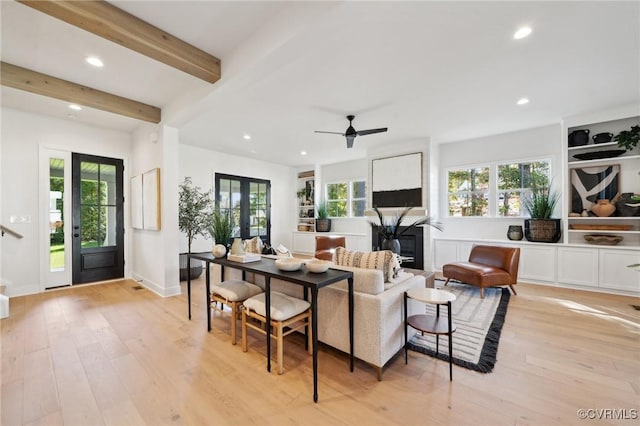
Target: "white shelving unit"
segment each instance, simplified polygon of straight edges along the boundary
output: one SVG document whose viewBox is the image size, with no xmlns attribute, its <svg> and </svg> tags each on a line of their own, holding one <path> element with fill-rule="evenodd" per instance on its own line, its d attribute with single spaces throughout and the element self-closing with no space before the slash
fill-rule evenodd
<svg viewBox="0 0 640 426">
<path fill-rule="evenodd" d="M 628 130 L 635 125 L 640 125 L 640 116 L 629 116 L 620 118 L 604 117 L 600 119 L 592 120 L 570 120 L 565 123 L 563 135 L 567 155 L 566 159 L 565 180 L 567 186 L 566 209 L 567 213 L 564 222 L 564 242 L 570 245 L 595 247 L 584 239 L 584 235 L 595 234 L 601 234 L 622 236 L 623 240 L 617 245 L 609 248 L 633 248 L 640 249 L 640 216 L 619 216 L 619 212 L 615 211 L 611 217 L 598 217 L 594 215 L 587 217 L 573 217 L 570 213 L 580 213 L 572 203 L 573 190 L 572 185 L 572 171 L 576 169 L 615 165 L 619 166 L 618 193 L 640 193 L 640 145 L 629 151 L 619 148 L 616 141 L 595 144 L 592 137 L 600 133 L 610 133 L 615 136 L 623 130 Z M 568 136 L 572 131 L 590 129 L 589 141 L 587 145 L 568 147 Z M 576 158 L 576 155 L 597 155 L 604 152 L 610 157 L 588 159 Z M 591 206 L 585 206 L 587 211 L 591 211 Z M 620 154 L 614 151 L 625 151 Z"/>
<path fill-rule="evenodd" d="M 314 202 L 315 182 L 315 178 L 314 171 L 310 171 L 306 172 L 300 172 L 298 175 L 298 191 L 304 190 L 304 196 L 298 196 L 296 209 L 297 225 L 296 230 L 300 232 L 315 232 L 315 218 L 316 214 Z"/>
</svg>

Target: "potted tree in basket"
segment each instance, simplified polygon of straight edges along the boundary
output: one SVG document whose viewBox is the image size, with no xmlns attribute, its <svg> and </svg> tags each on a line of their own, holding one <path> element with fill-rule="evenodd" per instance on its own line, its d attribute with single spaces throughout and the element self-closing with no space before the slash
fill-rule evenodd
<svg viewBox="0 0 640 426">
<path fill-rule="evenodd" d="M 551 218 L 559 199 L 558 194 L 549 187 L 545 185 L 538 187 L 534 187 L 530 193 L 524 197 L 523 204 L 526 210 L 530 214 L 530 219 L 525 219 L 525 236 L 528 241 L 537 242 L 547 242 L 554 243 L 559 241 L 561 237 L 561 223 L 560 219 Z"/>
<path fill-rule="evenodd" d="M 331 220 L 329 217 L 328 207 L 326 201 L 321 201 L 316 207 L 317 218 L 316 221 L 316 232 L 330 232 L 331 228 Z"/>
<path fill-rule="evenodd" d="M 413 222 L 402 228 L 402 223 L 412 207 L 406 207 L 400 213 L 395 215 L 389 219 L 385 218 L 382 212 L 377 207 L 373 207 L 378 217 L 378 222 L 369 221 L 373 232 L 381 236 L 382 240 L 381 248 L 384 250 L 391 250 L 393 253 L 400 254 L 401 248 L 399 237 L 415 227 L 423 225 L 428 225 L 442 231 L 442 225 L 438 222 L 433 221 L 430 217 L 425 217 Z"/>
<path fill-rule="evenodd" d="M 209 192 L 201 192 L 199 187 L 193 185 L 190 177 L 185 177 L 184 181 L 179 187 L 179 229 L 186 234 L 188 245 L 188 253 L 191 253 L 191 248 L 194 238 L 199 235 L 205 235 L 210 219 L 212 207 L 212 199 Z M 190 274 L 192 279 L 199 277 L 202 272 L 202 262 L 191 260 Z M 187 255 L 180 255 L 180 280 L 183 281 L 187 279 Z"/>
</svg>

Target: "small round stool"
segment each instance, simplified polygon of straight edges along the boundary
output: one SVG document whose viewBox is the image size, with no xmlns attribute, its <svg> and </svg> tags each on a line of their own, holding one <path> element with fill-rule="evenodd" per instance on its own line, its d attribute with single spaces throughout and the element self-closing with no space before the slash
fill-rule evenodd
<svg viewBox="0 0 640 426">
<path fill-rule="evenodd" d="M 452 334 L 456 329 L 456 325 L 452 323 L 451 310 L 451 302 L 455 301 L 456 297 L 453 293 L 443 290 L 428 288 L 412 288 L 404 293 L 405 341 L 405 365 L 408 361 L 408 336 L 407 325 L 423 333 L 435 334 L 436 338 L 436 359 L 439 352 L 439 335 L 448 335 L 450 381 L 452 381 Z M 413 299 L 422 302 L 436 305 L 436 315 L 423 314 L 413 315 L 407 318 L 407 312 L 408 299 Z M 447 319 L 445 321 L 440 315 L 440 305 L 446 304 L 448 309 Z"/>
</svg>

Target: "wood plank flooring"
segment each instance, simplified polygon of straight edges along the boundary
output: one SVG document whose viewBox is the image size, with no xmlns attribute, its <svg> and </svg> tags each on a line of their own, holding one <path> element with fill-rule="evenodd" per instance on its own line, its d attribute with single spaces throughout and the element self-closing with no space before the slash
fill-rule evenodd
<svg viewBox="0 0 640 426">
<path fill-rule="evenodd" d="M 378 383 L 374 369 L 358 361 L 354 373 L 348 371 L 348 356 L 323 345 L 319 355 L 319 404 L 313 404 L 311 356 L 306 353 L 302 336 L 290 335 L 285 342 L 285 374 L 267 373 L 263 337 L 253 334 L 248 352 L 230 344 L 229 316 L 214 315 L 212 331 L 207 334 L 203 279 L 193 282 L 193 320 L 187 320 L 186 295 L 163 299 L 129 280 L 57 290 L 31 296 L 11 298 L 10 317 L 1 321 L 1 425 L 202 425 L 206 424 L 227 425 L 509 425 L 638 424 L 638 420 L 610 419 L 581 420 L 576 413 L 579 408 L 625 410 L 623 414 L 631 418 L 640 408 L 640 313 L 629 305 L 640 304 L 640 299 L 525 284 L 517 285 L 518 296 L 511 297 L 494 372 L 482 374 L 454 366 L 453 383 L 448 380 L 448 363 L 410 351 L 408 366 L 399 355 L 385 368 L 383 381 Z"/>
</svg>

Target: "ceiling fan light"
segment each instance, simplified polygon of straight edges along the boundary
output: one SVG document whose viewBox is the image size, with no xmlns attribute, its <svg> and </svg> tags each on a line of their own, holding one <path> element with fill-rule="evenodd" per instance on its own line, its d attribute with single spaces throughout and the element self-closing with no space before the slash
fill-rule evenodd
<svg viewBox="0 0 640 426">
<path fill-rule="evenodd" d="M 82 107 L 80 105 L 74 104 L 69 104 L 69 106 L 68 107 L 73 110 L 78 111 L 82 110 Z"/>
</svg>

